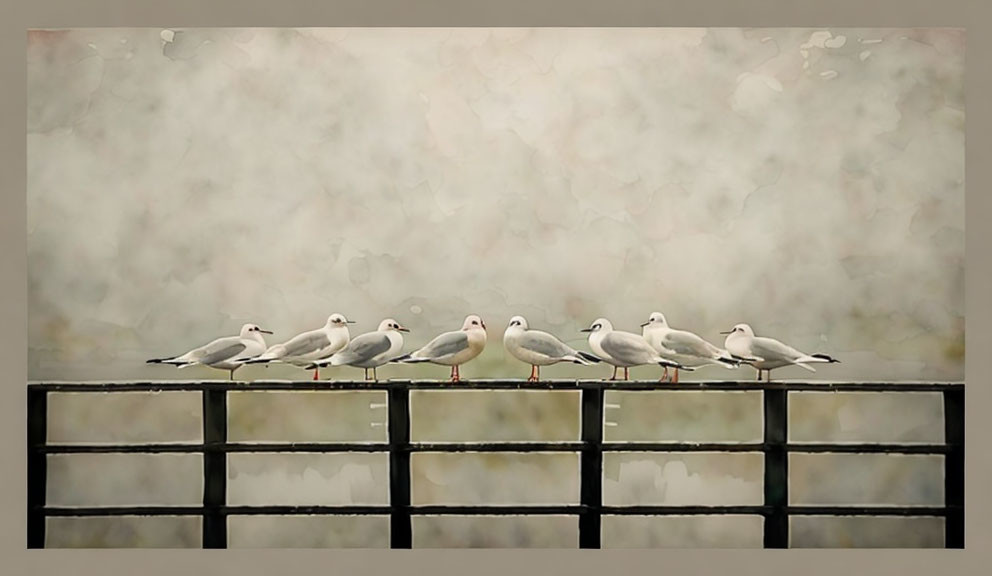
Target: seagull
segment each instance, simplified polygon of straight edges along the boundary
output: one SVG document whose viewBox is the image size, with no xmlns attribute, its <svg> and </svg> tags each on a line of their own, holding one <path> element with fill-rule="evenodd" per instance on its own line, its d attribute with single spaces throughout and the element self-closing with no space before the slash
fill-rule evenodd
<svg viewBox="0 0 992 576">
<path fill-rule="evenodd" d="M 728 335 L 725 341 L 725 347 L 735 358 L 746 361 L 755 367 L 758 372 L 757 381 L 761 381 L 761 371 L 767 371 L 767 381 L 770 381 L 770 370 L 789 365 L 796 365 L 815 373 L 815 368 L 805 365 L 809 363 L 839 363 L 839 361 L 825 354 L 807 354 L 772 338 L 764 337 L 756 337 L 751 327 L 747 324 L 736 324 L 732 330 L 720 333 Z"/>
<path fill-rule="evenodd" d="M 575 350 L 562 342 L 556 337 L 546 332 L 535 330 L 530 330 L 526 319 L 521 316 L 514 316 L 510 321 L 504 335 L 503 343 L 506 350 L 517 359 L 532 366 L 532 371 L 528 381 L 533 382 L 538 381 L 540 377 L 539 367 L 545 366 L 564 361 L 586 365 L 590 365 L 600 359 Z"/>
<path fill-rule="evenodd" d="M 648 364 L 656 364 L 666 367 L 680 368 L 684 370 L 692 371 L 693 369 L 673 361 L 661 357 L 642 336 L 633 333 L 614 330 L 610 321 L 603 317 L 594 321 L 590 327 L 580 331 L 589 333 L 589 344 L 592 349 L 601 359 L 615 367 L 613 376 L 610 380 L 617 380 L 617 372 L 620 367 L 624 367 L 624 380 L 628 379 L 628 373 L 629 367 Z"/>
<path fill-rule="evenodd" d="M 350 341 L 348 345 L 331 356 L 317 361 L 306 367 L 317 369 L 321 366 L 336 366 L 347 365 L 365 369 L 365 379 L 369 381 L 369 369 L 372 369 L 372 380 L 377 380 L 375 368 L 391 361 L 396 358 L 403 345 L 403 337 L 401 333 L 410 331 L 406 328 L 400 325 L 396 320 L 389 318 L 382 321 L 379 325 L 377 331 L 363 334 Z"/>
<path fill-rule="evenodd" d="M 687 331 L 674 329 L 669 326 L 664 315 L 659 312 L 655 312 L 650 315 L 649 320 L 641 325 L 643 336 L 659 355 L 670 360 L 676 361 L 685 366 L 697 367 L 713 364 L 722 366 L 731 369 L 739 366 L 743 361 L 734 358 L 726 351 L 720 349 L 694 333 Z M 673 382 L 678 382 L 679 369 L 675 367 Z M 666 367 L 663 379 L 668 376 L 668 368 Z"/>
<path fill-rule="evenodd" d="M 266 350 L 266 344 L 261 334 L 272 334 L 272 332 L 265 330 L 254 324 L 249 323 L 242 326 L 239 336 L 226 337 L 218 338 L 203 346 L 191 350 L 179 356 L 146 360 L 150 364 L 168 364 L 183 368 L 198 364 L 218 369 L 229 370 L 232 382 L 234 372 L 248 360 L 261 354 Z"/>
<path fill-rule="evenodd" d="M 348 325 L 355 323 L 340 314 L 336 313 L 329 316 L 324 326 L 318 329 L 304 332 L 281 344 L 277 344 L 270 347 L 262 354 L 250 360 L 247 364 L 282 362 L 304 367 L 310 365 L 318 360 L 326 358 L 342 349 L 349 343 L 350 337 Z M 319 364 L 314 371 L 313 380 L 319 380 Z"/>
<path fill-rule="evenodd" d="M 440 334 L 420 349 L 394 360 L 395 362 L 410 363 L 430 362 L 435 364 L 451 366 L 451 382 L 460 381 L 459 366 L 473 359 L 481 353 L 486 345 L 487 336 L 484 323 L 478 315 L 469 315 L 465 319 L 461 330 Z"/>
</svg>

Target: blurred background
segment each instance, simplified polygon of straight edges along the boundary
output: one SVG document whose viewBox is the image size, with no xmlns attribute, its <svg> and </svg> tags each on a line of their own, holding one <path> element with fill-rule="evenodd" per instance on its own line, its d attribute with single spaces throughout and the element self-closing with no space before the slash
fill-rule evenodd
<svg viewBox="0 0 992 576">
<path fill-rule="evenodd" d="M 809 352 L 825 352 L 843 360 L 811 374 L 796 368 L 775 371 L 776 378 L 863 380 L 962 380 L 964 376 L 964 31 L 948 29 L 94 29 L 31 31 L 28 35 L 28 134 L 29 380 L 226 379 L 226 372 L 145 365 L 145 359 L 184 352 L 252 321 L 274 332 L 269 344 L 319 326 L 335 311 L 357 321 L 352 334 L 373 330 L 388 315 L 409 327 L 408 351 L 477 312 L 489 325 L 489 347 L 461 371 L 465 378 L 526 377 L 530 369 L 504 354 L 500 338 L 510 316 L 518 314 L 580 349 L 588 349 L 579 330 L 601 315 L 634 332 L 653 310 L 720 345 L 720 332 L 741 321 Z M 575 456 L 424 455 L 414 458 L 414 502 L 572 501 L 578 497 Z M 761 456 L 614 454 L 605 465 L 604 499 L 621 503 L 750 502 L 761 495 Z M 575 439 L 578 397 L 415 393 L 413 434 L 456 439 Z M 229 498 L 262 503 L 277 496 L 296 502 L 383 502 L 387 461 L 376 456 L 232 455 Z M 51 456 L 49 503 L 196 503 L 201 488 L 198 456 Z M 942 503 L 940 458 L 818 455 L 792 459 L 793 496 L 807 502 Z M 197 395 L 165 393 L 110 398 L 53 397 L 50 435 L 63 441 L 197 441 L 200 427 Z M 379 440 L 385 415 L 367 407 L 376 396 L 243 394 L 232 395 L 231 435 L 260 440 Z M 792 438 L 941 442 L 940 397 L 923 394 L 890 399 L 856 394 L 792 402 Z M 620 404 L 606 433 L 632 439 L 747 441 L 760 434 L 760 402 L 746 393 L 722 398 L 675 393 Z M 415 525 L 415 546 L 575 546 L 575 519 L 424 518 Z M 387 546 L 386 518 L 239 518 L 231 522 L 231 546 Z M 604 546 L 760 546 L 760 518 L 604 519 Z M 199 545 L 199 519 L 52 519 L 49 545 Z M 942 545 L 941 520 L 857 519 L 792 521 L 796 545 Z M 379 378 L 443 378 L 447 367 L 384 366 Z M 541 371 L 545 378 L 608 377 L 607 367 L 554 366 Z M 300 368 L 242 368 L 238 378 L 309 378 Z M 711 368 L 681 375 L 687 379 L 754 379 L 754 371 Z M 361 378 L 357 368 L 323 370 L 325 378 Z M 634 378 L 658 378 L 658 370 L 637 367 Z"/>
</svg>

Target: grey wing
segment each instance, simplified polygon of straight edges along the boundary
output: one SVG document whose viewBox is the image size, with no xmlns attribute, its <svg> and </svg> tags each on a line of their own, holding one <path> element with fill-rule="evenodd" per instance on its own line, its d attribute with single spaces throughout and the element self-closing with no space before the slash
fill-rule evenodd
<svg viewBox="0 0 992 576">
<path fill-rule="evenodd" d="M 649 344 L 641 338 L 635 335 L 626 335 L 613 332 L 605 336 L 601 342 L 602 350 L 614 358 L 622 362 L 647 362 L 656 354 Z"/>
<path fill-rule="evenodd" d="M 688 356 L 708 358 L 719 354 L 718 349 L 700 337 L 694 334 L 686 332 L 674 332 L 666 335 L 661 342 L 664 348 L 676 354 Z"/>
<path fill-rule="evenodd" d="M 330 341 L 325 332 L 316 332 L 318 333 L 303 334 L 292 339 L 284 344 L 286 351 L 286 357 L 292 357 L 301 356 L 318 351 L 330 345 Z"/>
<path fill-rule="evenodd" d="M 767 361 L 782 360 L 791 362 L 805 354 L 792 347 L 770 338 L 761 337 L 757 337 L 752 339 L 751 351 L 754 356 L 759 357 Z"/>
<path fill-rule="evenodd" d="M 356 362 L 365 362 L 389 350 L 392 345 L 387 334 L 377 333 L 365 334 L 354 338 L 345 349 L 337 354 L 345 364 Z"/>
<path fill-rule="evenodd" d="M 422 358 L 431 358 L 435 359 L 453 355 L 469 347 L 467 333 L 460 331 L 441 334 L 418 351 L 414 353 L 414 356 Z"/>
<path fill-rule="evenodd" d="M 520 341 L 520 345 L 524 348 L 533 352 L 544 355 L 550 358 L 560 358 L 571 354 L 575 354 L 576 352 L 549 333 L 538 331 L 526 331 Z"/>
<path fill-rule="evenodd" d="M 246 349 L 246 345 L 240 341 L 240 338 L 226 338 L 217 340 L 205 346 L 197 356 L 196 361 L 204 365 L 208 365 L 220 362 L 234 358 Z"/>
</svg>

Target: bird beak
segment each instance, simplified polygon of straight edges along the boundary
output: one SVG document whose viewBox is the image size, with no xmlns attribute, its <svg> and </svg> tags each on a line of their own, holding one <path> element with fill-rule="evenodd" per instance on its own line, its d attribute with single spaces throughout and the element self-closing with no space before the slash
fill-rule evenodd
<svg viewBox="0 0 992 576">
<path fill-rule="evenodd" d="M 481 321 L 480 322 L 481 327 L 485 330 L 486 328 L 485 322 Z"/>
<path fill-rule="evenodd" d="M 274 332 L 262 329 L 258 329 L 259 332 L 262 333 L 272 335 L 273 333 Z"/>
<path fill-rule="evenodd" d="M 349 324 L 354 324 L 357 322 L 350 320 L 346 320 L 346 323 Z"/>
<path fill-rule="evenodd" d="M 720 334 L 725 335 L 731 334 L 733 332 L 731 331 L 721 331 Z"/>
<path fill-rule="evenodd" d="M 640 327 L 645 327 L 651 323 L 652 322 L 648 321 L 641 324 L 640 323 Z"/>
<path fill-rule="evenodd" d="M 402 326 L 398 328 L 398 331 L 402 332 L 406 332 L 409 333 L 410 331 L 410 330 Z"/>
<path fill-rule="evenodd" d="M 592 329 L 590 328 L 586 328 L 584 329 L 580 329 L 579 332 L 587 333 L 592 331 Z"/>
</svg>

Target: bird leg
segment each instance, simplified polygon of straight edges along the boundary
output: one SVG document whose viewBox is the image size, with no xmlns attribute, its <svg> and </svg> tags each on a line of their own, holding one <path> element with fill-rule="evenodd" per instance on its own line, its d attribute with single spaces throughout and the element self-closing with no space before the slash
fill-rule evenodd
<svg viewBox="0 0 992 576">
<path fill-rule="evenodd" d="M 629 380 L 629 367 L 624 367 L 624 380 Z"/>
<path fill-rule="evenodd" d="M 453 366 L 452 365 L 452 369 L 451 380 L 452 382 L 456 382 L 460 381 L 459 367 L 457 365 Z"/>
<path fill-rule="evenodd" d="M 377 374 L 376 369 L 374 366 L 372 369 L 372 379 L 377 382 Z"/>
<path fill-rule="evenodd" d="M 678 383 L 679 377 L 679 371 L 678 367 L 674 367 L 674 380 L 671 381 L 674 383 Z"/>
<path fill-rule="evenodd" d="M 315 367 L 313 377 L 313 381 L 315 381 L 319 380 L 319 367 Z"/>
<path fill-rule="evenodd" d="M 619 368 L 618 366 L 615 366 L 613 376 L 609 379 L 612 381 L 617 380 L 618 376 L 618 372 Z"/>
<path fill-rule="evenodd" d="M 369 370 L 368 368 L 364 368 L 364 380 L 368 381 L 369 379 Z"/>
<path fill-rule="evenodd" d="M 766 370 L 766 382 L 771 382 L 770 370 Z"/>
<path fill-rule="evenodd" d="M 539 378 L 537 374 L 537 367 L 536 365 L 532 365 L 532 371 L 528 379 L 528 382 L 536 382 Z"/>
<path fill-rule="evenodd" d="M 760 381 L 761 381 L 762 375 L 762 371 L 761 369 L 757 369 L 757 380 Z"/>
</svg>

